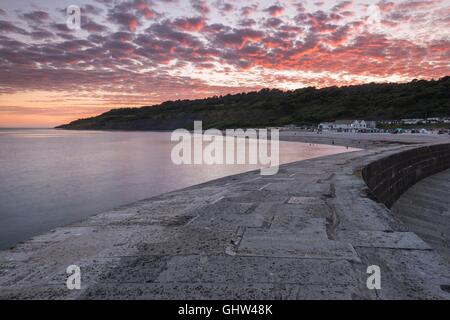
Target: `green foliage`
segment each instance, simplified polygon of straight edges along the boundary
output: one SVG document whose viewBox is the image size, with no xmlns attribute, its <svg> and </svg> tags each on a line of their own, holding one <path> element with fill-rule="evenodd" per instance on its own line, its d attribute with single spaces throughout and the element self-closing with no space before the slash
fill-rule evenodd
<svg viewBox="0 0 450 320">
<path fill-rule="evenodd" d="M 226 128 L 249 127 L 280 126 L 288 124 L 315 124 L 322 121 L 329 121 L 341 119 L 363 119 L 372 120 L 450 116 L 450 76 L 437 80 L 414 80 L 409 83 L 400 84 L 392 83 L 378 84 L 372 83 L 363 85 L 317 89 L 312 87 L 285 92 L 277 89 L 263 89 L 257 92 L 252 92 L 221 96 L 216 96 L 204 99 L 167 101 L 159 105 L 136 108 L 126 108 L 114 109 L 95 117 L 77 120 L 59 127 L 70 129 L 162 130 L 170 130 L 178 128 L 192 129 L 194 120 L 203 120 L 203 128 Z"/>
</svg>

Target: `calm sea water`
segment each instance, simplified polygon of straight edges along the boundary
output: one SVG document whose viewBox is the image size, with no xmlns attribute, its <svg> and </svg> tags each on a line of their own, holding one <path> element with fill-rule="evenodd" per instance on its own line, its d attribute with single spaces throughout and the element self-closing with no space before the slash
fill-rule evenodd
<svg viewBox="0 0 450 320">
<path fill-rule="evenodd" d="M 170 133 L 156 132 L 114 132 L 74 131 L 35 129 L 22 130 L 18 129 L 1 129 L 0 134 L 0 248 L 6 248 L 18 242 L 60 226 L 74 222 L 108 209 L 170 191 L 226 176 L 256 169 L 255 165 L 173 165 L 170 159 L 171 150 L 174 144 L 170 142 Z M 345 147 L 304 144 L 293 142 L 280 142 L 280 162 L 285 163 L 347 151 Z"/>
</svg>

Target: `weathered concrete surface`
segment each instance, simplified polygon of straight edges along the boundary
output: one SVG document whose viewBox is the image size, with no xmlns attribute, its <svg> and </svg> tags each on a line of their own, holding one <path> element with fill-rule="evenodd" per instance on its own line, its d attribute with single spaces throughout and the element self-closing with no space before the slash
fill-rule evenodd
<svg viewBox="0 0 450 320">
<path fill-rule="evenodd" d="M 446 170 L 424 179 L 413 186 L 402 195 L 394 205 L 392 209 L 393 214 L 408 225 L 410 229 L 422 238 L 432 247 L 450 262 L 450 170 Z"/>
<path fill-rule="evenodd" d="M 260 176 L 258 171 L 225 178 L 163 195 L 100 214 L 82 222 L 55 230 L 0 253 L 0 298 L 6 299 L 245 299 L 450 299 L 450 264 L 412 232 L 383 205 L 368 198 L 365 191 L 367 187 L 361 177 L 361 168 L 378 159 L 413 147 L 409 146 L 396 146 L 381 149 L 361 151 L 304 161 L 282 166 L 277 176 Z M 80 265 L 82 276 L 82 290 L 68 290 L 65 285 L 67 265 Z M 381 269 L 381 291 L 368 290 L 366 286 L 368 265 L 379 265 Z"/>
</svg>

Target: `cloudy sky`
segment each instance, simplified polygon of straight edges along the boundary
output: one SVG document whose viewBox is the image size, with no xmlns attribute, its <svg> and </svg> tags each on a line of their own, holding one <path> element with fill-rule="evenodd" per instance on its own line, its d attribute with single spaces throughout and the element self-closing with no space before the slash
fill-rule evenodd
<svg viewBox="0 0 450 320">
<path fill-rule="evenodd" d="M 0 127 L 28 126 L 43 127 L 56 125 L 82 117 L 94 115 L 116 107 L 151 105 L 167 100 L 194 98 L 260 89 L 264 87 L 292 89 L 310 86 L 318 87 L 387 81 L 400 82 L 418 78 L 438 78 L 450 74 L 450 0 L 415 0 L 411 1 L 381 0 L 326 1 L 322 0 L 248 1 L 226 0 L 32 0 L 0 0 Z M 81 8 L 81 28 L 75 31 L 68 28 L 66 7 L 74 4 Z"/>
</svg>

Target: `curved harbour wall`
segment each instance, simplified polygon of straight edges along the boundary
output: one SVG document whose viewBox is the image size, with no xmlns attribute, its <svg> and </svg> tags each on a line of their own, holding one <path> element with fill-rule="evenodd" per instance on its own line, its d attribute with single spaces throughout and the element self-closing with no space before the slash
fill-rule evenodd
<svg viewBox="0 0 450 320">
<path fill-rule="evenodd" d="M 358 151 L 282 165 L 276 176 L 261 176 L 255 171 L 227 177 L 158 196 L 93 216 L 88 219 L 36 237 L 9 250 L 0 251 L 0 299 L 258 299 L 450 299 L 450 264 L 392 214 L 383 204 L 370 200 L 363 191 L 367 187 L 359 173 L 363 166 L 416 147 L 408 146 L 392 146 L 380 149 Z M 72 264 L 78 265 L 84 273 L 81 290 L 68 290 L 66 267 Z M 382 271 L 382 290 L 375 291 L 367 288 L 367 268 L 371 265 L 378 265 Z"/>
<path fill-rule="evenodd" d="M 363 168 L 362 173 L 363 178 L 369 188 L 371 196 L 378 201 L 384 203 L 389 209 L 401 195 L 412 186 L 419 181 L 427 177 L 444 170 L 450 168 L 450 143 L 438 144 L 423 146 L 399 152 L 372 162 Z"/>
</svg>

